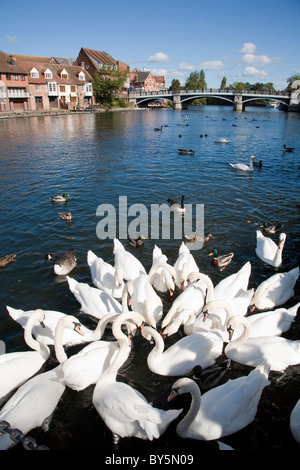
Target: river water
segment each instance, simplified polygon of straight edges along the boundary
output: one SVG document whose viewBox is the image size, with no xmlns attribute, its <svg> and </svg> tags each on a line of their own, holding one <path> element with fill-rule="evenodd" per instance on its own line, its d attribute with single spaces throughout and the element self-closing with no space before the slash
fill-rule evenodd
<svg viewBox="0 0 300 470">
<path fill-rule="evenodd" d="M 186 111 L 160 110 L 142 110 L 87 114 L 17 118 L 0 120 L 0 158 L 1 256 L 12 252 L 16 253 L 16 261 L 1 270 L 0 313 L 0 339 L 5 342 L 7 352 L 24 350 L 23 329 L 9 317 L 6 306 L 27 310 L 42 308 L 76 315 L 86 327 L 95 328 L 96 320 L 80 312 L 80 306 L 69 289 L 67 282 L 57 282 L 50 263 L 45 261 L 45 254 L 53 251 L 62 254 L 70 248 L 76 248 L 78 265 L 70 274 L 78 281 L 92 284 L 86 257 L 88 249 L 113 264 L 112 239 L 100 240 L 95 230 L 100 219 L 96 212 L 99 204 L 110 204 L 118 210 L 119 196 L 126 196 L 128 207 L 139 202 L 150 210 L 151 204 L 164 204 L 169 197 L 178 199 L 184 194 L 186 203 L 204 205 L 204 230 L 215 236 L 201 249 L 192 252 L 200 270 L 209 275 L 215 284 L 226 276 L 236 272 L 250 259 L 252 267 L 249 287 L 255 287 L 277 271 L 255 257 L 256 231 L 262 222 L 282 223 L 287 235 L 280 272 L 285 272 L 299 265 L 300 202 L 299 185 L 300 115 L 266 108 L 249 107 L 242 113 L 234 113 L 231 107 L 204 106 L 190 108 Z M 52 450 L 98 450 L 101 460 L 111 455 L 188 454 L 197 459 L 203 450 L 217 450 L 215 443 L 183 440 L 176 436 L 175 425 L 171 425 L 159 440 L 151 442 L 134 439 L 121 439 L 118 450 L 114 450 L 110 433 L 92 407 L 93 385 L 79 394 L 67 388 L 54 414 L 48 432 L 38 429 L 29 434 Z M 270 373 L 271 385 L 264 390 L 255 421 L 243 430 L 221 440 L 238 450 L 300 450 L 289 430 L 289 415 L 299 397 L 300 365 L 288 367 L 286 374 Z M 156 376 L 147 369 L 146 358 L 151 346 L 138 336 L 134 340 L 132 352 L 119 377 L 141 391 L 149 400 L 164 408 L 174 378 Z M 141 260 L 148 272 L 152 262 L 152 250 L 156 243 L 174 265 L 182 239 L 153 239 L 149 236 L 140 250 L 131 247 L 123 240 L 125 247 Z M 216 247 L 220 253 L 235 252 L 231 264 L 222 272 L 213 270 L 209 254 Z M 229 162 L 248 162 L 251 155 L 262 161 L 262 167 L 249 174 L 241 174 L 230 167 Z M 233 362 L 225 380 L 248 374 L 251 369 Z M 300 341 L 299 312 L 295 322 L 284 337 Z M 50 196 L 65 193 L 70 193 L 68 204 L 61 206 L 51 203 Z M 59 219 L 58 211 L 72 211 L 73 218 L 71 223 Z M 294 295 L 285 306 L 290 307 L 300 300 L 299 280 Z M 178 148 L 194 149 L 194 155 L 179 155 Z M 51 359 L 45 366 L 46 370 L 56 365 L 53 349 Z M 295 152 L 283 154 L 283 144 L 296 148 Z M 227 137 L 229 141 L 226 145 L 214 142 L 221 137 Z M 164 308 L 167 312 L 171 305 L 164 298 Z M 164 126 L 159 132 L 153 128 Z"/>
</svg>

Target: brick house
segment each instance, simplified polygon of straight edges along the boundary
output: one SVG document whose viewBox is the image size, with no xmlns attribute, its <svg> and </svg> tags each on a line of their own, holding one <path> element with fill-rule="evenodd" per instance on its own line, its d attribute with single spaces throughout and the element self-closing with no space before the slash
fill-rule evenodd
<svg viewBox="0 0 300 470">
<path fill-rule="evenodd" d="M 162 83 L 164 86 L 164 77 L 157 77 L 153 75 L 151 71 L 144 71 L 146 70 L 141 71 L 138 69 L 134 69 L 130 74 L 130 86 L 133 88 L 137 88 L 147 92 L 158 91 L 162 90 Z"/>
<path fill-rule="evenodd" d="M 22 64 L 18 63 L 13 55 L 10 55 L 0 51 L 0 111 L 7 111 L 26 110 L 30 109 L 30 103 L 29 105 L 30 98 L 28 77 L 28 73 Z"/>
</svg>

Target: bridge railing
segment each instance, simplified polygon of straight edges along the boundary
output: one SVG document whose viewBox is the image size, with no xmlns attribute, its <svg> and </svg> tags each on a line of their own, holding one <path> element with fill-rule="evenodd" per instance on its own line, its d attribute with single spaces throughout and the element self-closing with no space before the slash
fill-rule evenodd
<svg viewBox="0 0 300 470">
<path fill-rule="evenodd" d="M 208 89 L 196 89 L 174 90 L 169 90 L 153 91 L 135 90 L 129 92 L 129 96 L 133 97 L 137 96 L 161 96 L 166 95 L 166 96 L 182 94 L 186 95 L 189 94 L 193 94 L 197 93 L 202 94 L 215 94 L 238 95 L 242 95 L 246 94 L 253 95 L 275 96 L 279 96 L 289 98 L 291 94 L 284 91 L 280 90 L 272 92 L 266 92 L 262 90 L 238 90 L 227 88 L 223 89 L 206 88 Z"/>
</svg>

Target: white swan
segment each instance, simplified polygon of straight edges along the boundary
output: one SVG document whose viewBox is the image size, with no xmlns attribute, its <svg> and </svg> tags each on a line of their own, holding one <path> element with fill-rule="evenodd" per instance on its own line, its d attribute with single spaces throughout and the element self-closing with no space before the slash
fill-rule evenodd
<svg viewBox="0 0 300 470">
<path fill-rule="evenodd" d="M 234 163 L 229 163 L 230 166 L 235 169 L 242 171 L 251 171 L 251 173 L 254 169 L 253 165 L 253 161 L 255 158 L 256 157 L 252 155 L 250 158 L 250 161 L 249 166 L 245 164 L 241 163 L 237 163 L 233 164 Z"/>
<path fill-rule="evenodd" d="M 230 343 L 226 347 L 224 351 L 227 357 L 241 364 L 253 367 L 257 367 L 263 361 L 267 361 L 272 371 L 283 372 L 288 366 L 300 363 L 300 341 L 294 341 L 278 336 L 271 336 L 249 337 L 251 327 L 247 318 L 240 316 L 234 316 L 229 319 L 228 323 Z M 234 339 L 234 332 L 235 326 L 244 325 L 244 332 L 236 339 Z"/>
<path fill-rule="evenodd" d="M 282 232 L 279 236 L 279 241 L 278 246 L 270 237 L 265 237 L 261 231 L 257 229 L 256 233 L 257 241 L 256 249 L 255 250 L 256 254 L 261 260 L 274 267 L 279 267 L 282 263 L 282 253 L 286 238 L 286 234 Z"/>
<path fill-rule="evenodd" d="M 37 375 L 25 382 L 5 404 L 0 412 L 0 421 L 4 420 L 8 422 L 12 428 L 17 428 L 25 435 L 35 428 L 42 426 L 45 421 L 54 411 L 66 387 L 61 366 L 58 366 L 47 372 Z M 68 316 L 60 320 L 59 328 L 70 328 L 74 329 L 81 334 L 80 328 L 80 324 L 76 318 L 72 316 Z M 9 434 L 0 434 L 0 450 L 5 450 L 17 444 L 12 440 Z"/>
<path fill-rule="evenodd" d="M 228 276 L 223 279 L 216 285 L 214 289 L 214 293 L 215 299 L 226 299 L 233 298 L 240 294 L 242 290 L 243 292 L 247 291 L 251 272 L 251 264 L 248 260 L 242 267 L 238 272 Z"/>
<path fill-rule="evenodd" d="M 62 331 L 58 330 L 55 337 L 55 356 L 62 366 L 65 381 L 68 387 L 76 391 L 80 391 L 97 382 L 104 370 L 109 367 L 115 358 L 119 350 L 119 346 L 117 341 L 104 341 L 102 340 L 94 341 L 82 349 L 79 353 L 75 354 L 68 358 L 63 348 L 62 339 Z M 120 314 L 108 314 L 102 318 L 99 322 L 103 331 L 108 323 L 113 322 Z"/>
<path fill-rule="evenodd" d="M 202 396 L 198 385 L 192 380 L 188 378 L 182 378 L 176 381 L 173 385 L 171 393 L 168 398 L 168 402 L 179 394 L 188 393 L 192 394 L 192 400 L 190 408 L 185 417 L 181 420 L 177 426 L 176 431 L 179 436 L 183 438 L 195 439 L 208 441 L 218 439 L 232 434 L 244 428 L 254 420 L 263 389 L 271 383 L 268 379 L 269 367 L 263 363 L 255 369 L 247 376 L 243 376 L 225 383 L 208 391 Z"/>
<path fill-rule="evenodd" d="M 97 288 L 101 289 L 106 292 L 113 297 L 118 299 L 122 297 L 123 290 L 124 286 L 124 282 L 121 283 L 121 287 L 117 287 L 115 284 L 115 268 L 110 264 L 106 262 L 101 258 L 96 256 L 90 249 L 87 254 L 87 262 L 90 268 L 91 275 L 93 283 Z"/>
<path fill-rule="evenodd" d="M 228 143 L 229 141 L 229 139 L 227 138 L 219 138 L 215 140 L 215 143 Z"/>
<path fill-rule="evenodd" d="M 175 282 L 178 288 L 182 289 L 188 286 L 187 278 L 190 273 L 200 271 L 195 260 L 189 249 L 183 241 L 179 250 L 178 257 L 175 262 L 174 267 L 176 274 Z"/>
<path fill-rule="evenodd" d="M 114 256 L 115 278 L 116 286 L 121 287 L 124 280 L 133 280 L 137 278 L 141 273 L 146 273 L 145 269 L 141 262 L 133 255 L 129 252 L 125 250 L 124 246 L 122 244 L 119 240 L 115 238 L 114 241 L 114 247 L 113 252 Z"/>
<path fill-rule="evenodd" d="M 132 309 L 142 314 L 147 322 L 156 329 L 157 323 L 161 320 L 163 313 L 163 306 L 161 298 L 157 294 L 149 281 L 148 275 L 141 273 L 139 277 L 133 281 L 127 281 L 122 299 L 122 307 L 124 311 L 128 310 L 128 302 Z M 128 294 L 130 295 L 130 299 L 128 299 Z"/>
<path fill-rule="evenodd" d="M 54 345 L 55 337 L 55 330 L 60 319 L 69 315 L 58 311 L 43 310 L 45 315 L 44 324 L 44 328 L 39 324 L 33 325 L 32 333 L 36 340 L 41 343 L 49 345 Z M 64 329 L 63 336 L 63 345 L 68 346 L 85 343 L 97 340 L 101 338 L 103 333 L 100 320 L 94 331 L 81 324 L 81 329 L 84 335 L 84 336 L 79 335 L 71 329 Z M 25 311 L 21 309 L 15 309 L 6 305 L 10 317 L 18 323 L 24 328 L 29 317 L 34 310 Z"/>
<path fill-rule="evenodd" d="M 113 323 L 113 333 L 118 340 L 120 349 L 116 358 L 111 366 L 105 370 L 99 379 L 95 387 L 93 395 L 93 404 L 102 419 L 113 434 L 116 442 L 122 437 L 134 437 L 152 440 L 159 437 L 165 430 L 170 422 L 178 416 L 181 410 L 171 410 L 165 411 L 152 407 L 146 400 L 142 394 L 125 383 L 115 381 L 118 370 L 126 360 L 129 354 L 128 345 L 128 339 L 121 331 L 121 325 L 124 320 L 131 320 L 136 322 L 137 326 L 141 326 L 144 320 L 142 315 L 137 316 L 131 312 L 126 312 L 119 316 Z"/>
<path fill-rule="evenodd" d="M 176 273 L 174 267 L 167 263 L 167 258 L 162 252 L 160 248 L 155 245 L 153 250 L 152 261 L 152 265 L 150 270 L 148 274 L 149 278 L 149 281 L 153 286 L 155 290 L 161 293 L 169 292 L 172 296 L 175 289 L 175 281 Z"/>
<path fill-rule="evenodd" d="M 185 336 L 164 351 L 164 341 L 162 337 L 157 331 L 150 327 L 144 326 L 141 334 L 149 341 L 153 338 L 155 342 L 155 346 L 148 355 L 147 360 L 149 369 L 156 374 L 168 376 L 176 376 L 184 374 L 192 370 L 197 364 L 204 368 L 215 364 L 215 359 L 222 354 L 223 340 L 221 336 L 216 333 L 208 332 L 197 332 L 189 336 Z"/>
<path fill-rule="evenodd" d="M 171 307 L 163 319 L 161 325 L 164 329 L 172 320 L 176 316 L 183 310 L 188 309 L 194 310 L 195 314 L 199 313 L 203 307 L 204 303 L 205 295 L 207 288 L 206 282 L 201 279 L 197 281 L 192 283 L 184 290 L 181 293 L 174 301 Z M 199 276 L 200 279 L 200 273 Z"/>
<path fill-rule="evenodd" d="M 66 276 L 71 292 L 73 293 L 76 299 L 80 304 L 81 311 L 98 319 L 100 319 L 105 315 L 109 313 L 113 313 L 122 312 L 122 307 L 120 303 L 106 292 L 102 291 L 102 290 L 95 287 L 91 287 L 89 284 L 77 281 L 73 278 Z"/>
<path fill-rule="evenodd" d="M 295 440 L 299 443 L 300 443 L 300 399 L 299 399 L 293 409 L 290 415 L 290 429 L 293 436 Z"/>
<path fill-rule="evenodd" d="M 281 273 L 277 273 L 264 281 L 258 286 L 251 301 L 251 304 L 260 310 L 271 309 L 277 306 L 282 305 L 295 295 L 294 288 L 296 283 L 299 276 L 299 266 L 287 272 Z"/>
<path fill-rule="evenodd" d="M 1 379 L 0 384 L 0 399 L 6 396 L 11 391 L 19 386 L 41 369 L 41 368 L 50 355 L 50 351 L 47 346 L 35 340 L 32 336 L 32 330 L 35 323 L 38 322 L 43 323 L 45 316 L 44 312 L 40 309 L 32 312 L 28 319 L 25 327 L 24 336 L 25 341 L 29 347 L 35 351 L 26 351 L 9 353 L 0 355 L 0 375 Z"/>
</svg>

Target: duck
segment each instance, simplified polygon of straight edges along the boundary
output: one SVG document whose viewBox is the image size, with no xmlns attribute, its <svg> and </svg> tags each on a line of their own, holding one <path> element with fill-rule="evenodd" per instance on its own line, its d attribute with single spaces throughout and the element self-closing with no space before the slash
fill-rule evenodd
<svg viewBox="0 0 300 470">
<path fill-rule="evenodd" d="M 278 245 L 270 238 L 264 236 L 260 230 L 256 230 L 256 235 L 257 243 L 255 251 L 257 256 L 264 262 L 272 266 L 277 268 L 281 266 L 282 262 L 282 253 L 286 238 L 286 234 L 282 232 L 279 236 L 279 241 Z"/>
<path fill-rule="evenodd" d="M 45 426 L 46 418 L 49 418 L 53 413 L 66 388 L 66 386 L 61 365 L 55 366 L 55 368 L 43 373 L 36 375 L 23 384 L 5 404 L 0 412 L 0 421 L 7 421 L 12 428 L 16 428 L 26 435 L 33 429 L 43 426 Z M 59 325 L 59 328 L 69 328 L 81 335 L 80 324 L 75 316 L 67 315 Z M 14 446 L 18 441 L 12 439 L 9 434 L 0 434 L 0 450 L 5 450 Z"/>
<path fill-rule="evenodd" d="M 253 160 L 253 164 L 255 167 L 262 168 L 262 162 L 263 164 L 262 160 L 260 160 L 256 162 L 254 161 Z"/>
<path fill-rule="evenodd" d="M 253 165 L 253 161 L 255 158 L 256 157 L 252 155 L 250 158 L 250 161 L 249 166 L 245 164 L 241 163 L 237 163 L 233 164 L 234 163 L 229 163 L 230 166 L 235 169 L 242 171 L 252 172 L 254 170 Z"/>
<path fill-rule="evenodd" d="M 283 224 L 277 223 L 279 224 L 274 224 L 272 225 L 267 222 L 265 222 L 259 227 L 264 229 L 262 231 L 268 234 L 274 234 L 281 230 L 283 228 Z"/>
<path fill-rule="evenodd" d="M 125 249 L 121 242 L 116 238 L 114 238 L 114 247 L 113 252 L 114 256 L 115 278 L 116 286 L 121 287 L 124 280 L 128 281 L 128 279 L 132 281 L 138 277 L 139 277 L 140 273 L 146 273 L 145 269 L 141 262 L 133 255 Z"/>
<path fill-rule="evenodd" d="M 63 312 L 48 310 L 43 310 L 45 317 L 43 323 L 43 327 L 38 323 L 35 324 L 32 329 L 32 336 L 40 343 L 53 346 L 55 342 L 55 330 L 60 319 L 69 316 Z M 81 324 L 81 329 L 84 335 L 79 335 L 72 329 L 64 329 L 63 338 L 63 345 L 68 347 L 98 340 L 103 334 L 101 323 L 100 319 L 94 331 Z M 25 311 L 21 309 L 17 309 L 9 306 L 5 306 L 12 320 L 16 321 L 24 329 L 28 319 L 35 310 L 29 310 Z"/>
<path fill-rule="evenodd" d="M 54 264 L 53 269 L 55 274 L 58 275 L 64 276 L 70 273 L 77 265 L 77 259 L 75 255 L 75 250 L 71 249 L 61 256 L 56 253 L 49 253 L 45 255 L 45 260 L 50 260 L 51 258 L 55 258 L 56 260 Z"/>
<path fill-rule="evenodd" d="M 176 273 L 175 279 L 175 283 L 178 288 L 183 289 L 189 285 L 187 281 L 188 275 L 193 272 L 199 272 L 198 266 L 194 258 L 186 244 L 182 242 L 179 249 L 178 256 L 174 264 L 175 273 Z"/>
<path fill-rule="evenodd" d="M 242 376 L 236 379 L 230 380 L 223 384 L 213 388 L 202 395 L 198 385 L 191 379 L 187 377 L 180 378 L 173 384 L 171 392 L 167 399 L 169 403 L 172 400 L 177 396 L 186 393 L 190 393 L 192 397 L 190 408 L 188 412 L 181 421 L 177 424 L 176 431 L 178 435 L 182 438 L 194 439 L 208 441 L 215 440 L 235 433 L 244 428 L 254 420 L 257 412 L 257 408 L 263 391 L 266 386 L 270 385 L 270 381 L 268 380 L 269 368 L 267 364 L 263 363 L 250 372 L 248 376 Z"/>
<path fill-rule="evenodd" d="M 162 129 L 164 126 L 163 125 L 157 128 L 154 128 L 155 131 L 162 131 Z"/>
<path fill-rule="evenodd" d="M 105 315 L 109 313 L 122 313 L 122 307 L 121 303 L 104 291 L 95 287 L 91 287 L 88 283 L 79 282 L 75 279 L 68 276 L 66 276 L 70 291 L 72 292 L 80 306 L 80 310 L 85 313 L 95 318 L 100 319 Z"/>
<path fill-rule="evenodd" d="M 51 196 L 51 201 L 54 202 L 67 202 L 69 197 L 71 196 L 67 193 L 63 193 L 63 195 L 61 195 Z"/>
<path fill-rule="evenodd" d="M 0 388 L 0 400 L 10 392 L 24 383 L 29 378 L 39 371 L 50 356 L 50 351 L 48 347 L 34 339 L 32 335 L 32 330 L 36 322 L 38 322 L 42 325 L 46 315 L 42 309 L 37 309 L 31 313 L 27 320 L 24 332 L 24 339 L 26 343 L 33 351 L 24 351 L 8 353 L 0 355 L 0 373 L 1 377 Z"/>
<path fill-rule="evenodd" d="M 195 151 L 191 149 L 187 150 L 189 149 L 178 149 L 178 152 L 182 155 L 194 155 L 195 153 Z"/>
<path fill-rule="evenodd" d="M 209 232 L 207 232 L 204 237 L 198 234 L 186 235 L 185 234 L 185 238 L 190 242 L 188 243 L 208 243 L 211 238 L 214 238 L 213 234 L 212 234 Z"/>
<path fill-rule="evenodd" d="M 16 254 L 12 253 L 8 254 L 1 257 L 0 258 L 0 267 L 4 267 L 13 262 L 16 260 Z"/>
<path fill-rule="evenodd" d="M 227 359 L 221 362 L 218 362 L 212 366 L 204 369 L 200 365 L 195 366 L 189 374 L 185 374 L 188 376 L 191 376 L 193 380 L 197 383 L 200 389 L 201 393 L 203 393 L 213 388 L 219 383 L 230 367 L 231 363 L 231 359 Z"/>
<path fill-rule="evenodd" d="M 251 327 L 248 318 L 240 316 L 234 316 L 228 319 L 227 329 L 229 334 L 228 338 L 229 342 L 224 350 L 225 355 L 232 360 L 241 364 L 256 368 L 263 360 L 268 362 L 271 371 L 284 372 L 287 367 L 291 365 L 295 365 L 300 363 L 300 342 L 287 339 L 280 336 L 268 336 L 250 337 Z M 244 329 L 241 335 L 234 340 L 234 332 L 235 328 L 241 325 Z"/>
<path fill-rule="evenodd" d="M 123 280 L 118 288 L 115 282 L 115 269 L 112 265 L 96 255 L 92 250 L 88 250 L 87 255 L 87 262 L 89 266 L 91 275 L 92 281 L 95 287 L 102 290 L 110 295 L 116 299 L 121 299 L 123 292 L 125 284 Z"/>
<path fill-rule="evenodd" d="M 139 248 L 143 246 L 144 245 L 144 241 L 142 241 L 146 238 L 142 236 L 139 236 L 135 238 L 128 235 L 127 236 L 127 237 L 129 244 L 135 248 Z"/>
<path fill-rule="evenodd" d="M 122 321 L 134 321 L 138 327 L 143 327 L 144 323 L 144 316 L 131 312 L 125 312 L 115 320 L 113 324 L 113 333 L 119 344 L 119 351 L 114 361 L 101 375 L 95 386 L 92 399 L 93 405 L 99 415 L 113 435 L 114 443 L 116 446 L 121 438 L 130 437 L 134 437 L 145 440 L 151 440 L 159 438 L 171 422 L 178 417 L 182 410 L 161 410 L 152 406 L 141 393 L 126 383 L 122 382 L 116 380 L 119 368 L 124 364 L 128 357 L 130 352 L 128 345 L 128 338 L 121 330 Z"/>
<path fill-rule="evenodd" d="M 218 256 L 218 250 L 216 249 L 215 248 L 213 252 L 209 254 L 209 256 L 213 256 L 212 261 L 211 260 L 212 265 L 221 269 L 222 270 L 226 268 L 231 262 L 234 255 L 234 253 L 233 252 L 223 255 Z"/>
<path fill-rule="evenodd" d="M 70 221 L 72 220 L 72 213 L 70 212 L 60 212 L 59 214 L 59 218 L 63 220 Z"/>
<path fill-rule="evenodd" d="M 167 201 L 169 205 L 170 210 L 172 210 L 176 212 L 185 212 L 184 202 L 185 198 L 183 194 L 181 197 L 181 201 L 180 203 L 175 200 L 171 198 L 168 198 Z"/>
<path fill-rule="evenodd" d="M 294 152 L 294 148 L 288 147 L 286 147 L 285 143 L 283 146 L 283 150 L 284 154 L 286 152 L 290 153 Z"/>
<path fill-rule="evenodd" d="M 273 308 L 285 304 L 289 299 L 295 295 L 294 287 L 299 277 L 299 266 L 287 272 L 276 273 L 260 283 L 256 289 L 250 304 L 260 310 L 272 309 Z"/>
<path fill-rule="evenodd" d="M 173 266 L 172 266 L 167 262 L 168 260 L 167 256 L 163 254 L 161 250 L 156 244 L 153 249 L 152 256 L 152 265 L 149 271 L 148 275 L 150 284 L 154 287 L 155 290 L 161 293 L 165 293 L 168 292 L 171 298 L 173 296 L 175 289 L 175 282 L 176 272 Z"/>
<path fill-rule="evenodd" d="M 299 443 L 300 443 L 300 398 L 299 398 L 292 410 L 290 414 L 290 421 L 289 419 L 290 429 L 292 434 L 295 440 Z"/>
<path fill-rule="evenodd" d="M 222 354 L 223 344 L 223 337 L 216 332 L 197 332 L 189 336 L 184 336 L 165 350 L 164 347 L 164 341 L 160 333 L 150 326 L 144 326 L 142 330 L 142 336 L 149 341 L 155 340 L 155 346 L 150 352 L 147 357 L 147 363 L 150 370 L 156 374 L 166 376 L 180 376 L 185 374 L 192 370 L 197 364 L 204 368 L 214 365 L 218 357 Z"/>
</svg>

